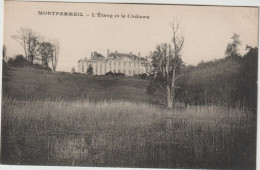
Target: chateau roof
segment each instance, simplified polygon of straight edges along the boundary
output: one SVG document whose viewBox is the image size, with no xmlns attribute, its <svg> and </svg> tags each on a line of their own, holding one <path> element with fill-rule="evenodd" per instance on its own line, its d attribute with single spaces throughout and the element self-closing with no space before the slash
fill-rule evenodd
<svg viewBox="0 0 260 170">
<path fill-rule="evenodd" d="M 129 57 L 137 57 L 137 56 L 132 54 L 118 53 L 111 53 L 108 55 L 112 56 L 116 56 Z"/>
<path fill-rule="evenodd" d="M 109 57 L 112 56 L 110 57 L 115 57 L 114 59 L 116 60 L 120 58 L 127 57 L 125 58 L 135 59 L 133 60 L 138 59 L 140 60 L 138 61 L 145 62 L 148 60 L 146 58 L 142 57 L 138 57 L 137 55 L 130 53 L 126 54 L 128 53 L 118 53 L 117 51 L 115 52 L 109 53 Z M 81 59 L 77 62 L 84 61 L 108 61 L 109 59 L 104 57 L 102 54 L 95 52 L 96 53 L 95 58 L 87 59 L 88 58 L 82 59 Z"/>
</svg>

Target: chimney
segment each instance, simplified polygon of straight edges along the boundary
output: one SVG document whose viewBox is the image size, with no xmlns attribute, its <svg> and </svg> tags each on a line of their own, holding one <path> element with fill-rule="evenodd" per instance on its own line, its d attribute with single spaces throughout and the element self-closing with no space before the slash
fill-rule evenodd
<svg viewBox="0 0 260 170">
<path fill-rule="evenodd" d="M 138 58 L 140 58 L 140 52 L 138 52 Z"/>
<path fill-rule="evenodd" d="M 130 56 L 132 56 L 132 52 L 130 52 Z"/>
<path fill-rule="evenodd" d="M 109 59 L 110 50 L 108 48 L 107 53 L 107 59 Z"/>
<path fill-rule="evenodd" d="M 93 52 L 91 52 L 91 59 L 93 59 Z"/>
<path fill-rule="evenodd" d="M 97 52 L 95 50 L 94 53 L 93 58 L 96 59 L 97 59 Z"/>
</svg>

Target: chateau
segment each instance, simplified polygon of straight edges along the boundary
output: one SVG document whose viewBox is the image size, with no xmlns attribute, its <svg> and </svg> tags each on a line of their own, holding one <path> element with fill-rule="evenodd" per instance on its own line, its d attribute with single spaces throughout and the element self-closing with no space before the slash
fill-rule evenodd
<svg viewBox="0 0 260 170">
<path fill-rule="evenodd" d="M 146 73 L 146 69 L 145 66 L 148 62 L 146 58 L 140 57 L 140 53 L 138 53 L 138 56 L 134 55 L 131 51 L 129 54 L 119 53 L 117 51 L 110 53 L 108 49 L 107 52 L 107 57 L 105 57 L 101 54 L 100 54 L 95 51 L 91 53 L 91 59 L 80 59 L 78 62 L 78 72 L 82 73 L 86 73 L 90 65 L 92 66 L 94 75 L 105 75 L 105 73 L 110 72 L 110 71 L 114 73 L 123 73 L 128 76 L 131 76 Z"/>
</svg>

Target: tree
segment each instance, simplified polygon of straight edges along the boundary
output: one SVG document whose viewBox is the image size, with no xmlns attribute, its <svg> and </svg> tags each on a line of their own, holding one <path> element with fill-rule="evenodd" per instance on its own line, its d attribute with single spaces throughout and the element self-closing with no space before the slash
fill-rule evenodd
<svg viewBox="0 0 260 170">
<path fill-rule="evenodd" d="M 148 86 L 151 91 L 157 91 L 158 88 L 159 90 L 165 94 L 168 108 L 172 108 L 174 103 L 176 87 L 176 80 L 180 74 L 180 69 L 182 66 L 181 51 L 183 47 L 184 42 L 184 38 L 179 32 L 179 26 L 180 26 L 179 22 L 173 22 L 172 27 L 173 33 L 172 40 L 173 46 L 170 45 L 172 44 L 162 44 L 158 46 L 157 45 L 156 51 L 152 52 L 150 58 L 151 56 L 151 64 L 149 73 L 153 75 L 150 75 L 150 82 Z"/>
<path fill-rule="evenodd" d="M 241 88 L 239 92 L 240 92 L 241 96 L 241 101 L 249 107 L 253 108 L 255 111 L 257 107 L 257 80 L 258 74 L 257 76 L 258 68 L 258 48 L 256 47 L 254 48 L 250 46 L 247 46 L 245 49 L 249 51 L 243 56 L 242 60 L 242 64 L 240 70 L 240 74 L 239 74 L 241 77 L 240 86 Z"/>
<path fill-rule="evenodd" d="M 53 57 L 54 52 L 54 48 L 53 45 L 49 42 L 44 42 L 40 43 L 38 50 L 38 51 L 40 54 L 42 58 L 42 64 L 44 67 L 48 67 L 49 65 L 48 66 L 50 59 L 54 58 Z"/>
<path fill-rule="evenodd" d="M 71 73 L 75 73 L 75 68 L 73 67 L 72 66 Z"/>
<path fill-rule="evenodd" d="M 53 46 L 53 54 L 51 58 L 53 71 L 55 72 L 56 70 L 57 65 L 59 56 L 59 43 L 56 39 L 55 42 L 54 40 L 52 44 Z"/>
<path fill-rule="evenodd" d="M 19 32 L 18 30 L 17 33 L 17 34 L 12 36 L 12 38 L 18 42 L 23 48 L 25 53 L 25 59 L 32 62 L 33 64 L 33 60 L 36 54 L 38 45 L 40 44 L 40 36 L 38 36 L 35 32 L 28 28 L 20 28 Z"/>
<path fill-rule="evenodd" d="M 23 55 L 17 55 L 13 61 L 11 58 L 10 58 L 8 62 L 10 65 L 10 66 L 17 67 L 23 67 L 27 65 L 28 63 L 28 62 L 24 57 Z"/>
<path fill-rule="evenodd" d="M 7 54 L 6 56 L 7 49 L 5 45 L 3 45 L 2 56 L 3 56 L 3 60 L 6 61 L 7 59 Z"/>
<path fill-rule="evenodd" d="M 90 75 L 94 74 L 93 73 L 93 68 L 91 64 L 90 64 L 88 68 L 86 73 Z"/>
<path fill-rule="evenodd" d="M 241 41 L 239 39 L 239 35 L 235 33 L 234 33 L 232 37 L 231 36 L 232 42 L 233 43 L 229 43 L 226 49 L 225 53 L 226 57 L 240 57 L 238 46 L 241 45 Z"/>
</svg>

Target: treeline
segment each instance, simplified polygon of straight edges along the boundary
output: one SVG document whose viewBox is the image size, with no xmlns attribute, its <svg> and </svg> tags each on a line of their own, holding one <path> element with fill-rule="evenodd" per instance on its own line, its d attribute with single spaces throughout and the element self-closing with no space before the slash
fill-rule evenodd
<svg viewBox="0 0 260 170">
<path fill-rule="evenodd" d="M 183 102 L 186 104 L 199 105 L 218 104 L 225 105 L 233 107 L 238 106 L 245 106 L 250 107 L 256 109 L 257 103 L 257 74 L 258 52 L 258 48 L 247 47 L 248 51 L 244 56 L 236 55 L 233 54 L 226 57 L 226 58 L 213 61 L 199 63 L 197 66 L 186 66 L 182 68 L 180 77 L 176 82 L 178 87 L 176 90 L 176 100 Z"/>
<path fill-rule="evenodd" d="M 190 105 L 224 105 L 230 107 L 234 107 L 238 106 L 243 107 L 248 107 L 256 109 L 257 103 L 257 78 L 258 48 L 254 48 L 249 46 L 246 47 L 247 53 L 242 56 L 239 52 L 239 47 L 241 44 L 238 34 L 234 34 L 231 38 L 231 42 L 227 44 L 224 58 L 212 61 L 204 62 L 203 61 L 196 66 L 186 66 L 183 62 L 180 53 L 182 42 L 177 43 L 177 40 L 183 40 L 174 34 L 175 39 L 173 47 L 165 43 L 157 46 L 156 50 L 152 52 L 150 57 L 151 63 L 147 68 L 149 73 L 148 80 L 147 93 L 157 100 L 159 104 L 163 104 L 170 108 L 172 100 L 173 106 L 178 102 L 185 103 L 185 106 Z"/>
<path fill-rule="evenodd" d="M 9 58 L 6 64 L 5 60 L 3 63 L 3 70 L 6 70 L 8 66 L 9 67 L 31 67 L 37 69 L 45 70 L 49 71 L 53 71 L 52 70 L 49 66 L 45 66 L 41 64 L 34 64 L 31 62 L 25 59 L 26 58 L 22 55 L 18 55 L 14 58 Z"/>
<path fill-rule="evenodd" d="M 4 59 L 8 64 L 8 65 L 16 67 L 21 67 L 27 65 L 34 65 L 35 61 L 35 60 L 39 60 L 36 62 L 38 67 L 41 67 L 47 69 L 48 71 L 51 67 L 53 71 L 56 71 L 59 55 L 59 42 L 56 40 L 47 40 L 49 41 L 44 40 L 45 38 L 32 30 L 28 28 L 20 28 L 17 32 L 17 34 L 12 36 L 12 38 L 20 44 L 24 51 L 24 55 L 18 55 L 14 57 L 16 58 L 11 58 L 7 59 L 6 52 L 6 48 L 4 45 L 3 51 L 4 55 Z M 52 63 L 50 67 L 49 63 Z"/>
</svg>

